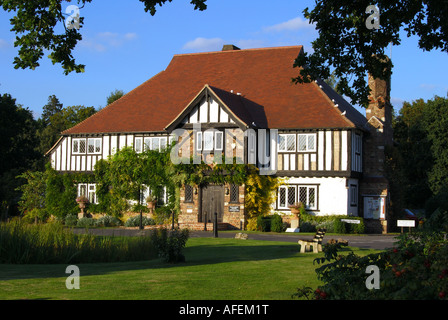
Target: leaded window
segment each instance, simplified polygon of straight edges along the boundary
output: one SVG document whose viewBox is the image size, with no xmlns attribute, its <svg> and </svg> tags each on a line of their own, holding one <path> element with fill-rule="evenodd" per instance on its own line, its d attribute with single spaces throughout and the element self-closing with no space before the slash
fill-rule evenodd
<svg viewBox="0 0 448 320">
<path fill-rule="evenodd" d="M 315 152 L 316 150 L 316 134 L 298 134 L 298 151 L 301 152 Z"/>
<path fill-rule="evenodd" d="M 75 154 L 85 154 L 86 152 L 86 139 L 72 139 L 72 153 Z"/>
<path fill-rule="evenodd" d="M 193 202 L 193 187 L 190 185 L 186 184 L 185 187 L 185 200 L 183 201 L 188 202 Z"/>
<path fill-rule="evenodd" d="M 279 134 L 278 137 L 278 151 L 283 152 L 291 152 L 296 151 L 296 135 L 294 134 Z"/>
<path fill-rule="evenodd" d="M 101 153 L 101 147 L 102 139 L 100 138 L 89 138 L 88 141 L 88 145 L 87 152 L 90 154 L 97 154 Z"/>
<path fill-rule="evenodd" d="M 231 184 L 230 187 L 230 202 L 234 203 L 238 203 L 239 201 L 239 185 L 235 184 Z"/>
</svg>

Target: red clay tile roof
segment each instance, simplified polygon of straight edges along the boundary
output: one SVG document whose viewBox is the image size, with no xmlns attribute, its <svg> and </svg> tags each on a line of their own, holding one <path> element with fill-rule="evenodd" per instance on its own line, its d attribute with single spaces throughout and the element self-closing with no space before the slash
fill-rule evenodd
<svg viewBox="0 0 448 320">
<path fill-rule="evenodd" d="M 283 129 L 336 128 L 346 128 L 361 127 L 365 122 L 365 117 L 361 114 L 327 86 L 318 87 L 320 83 L 294 84 L 290 80 L 298 75 L 298 69 L 293 68 L 293 63 L 303 46 L 284 47 L 254 49 L 175 55 L 165 71 L 161 72 L 121 98 L 74 127 L 63 132 L 67 134 L 134 132 L 150 132 L 163 131 L 207 84 L 230 104 L 236 97 L 229 92 L 240 93 L 243 100 L 237 108 L 243 107 L 248 111 L 247 119 L 254 119 L 260 127 Z M 340 114 L 347 109 L 346 116 Z M 333 106 L 339 103 L 339 108 Z"/>
</svg>

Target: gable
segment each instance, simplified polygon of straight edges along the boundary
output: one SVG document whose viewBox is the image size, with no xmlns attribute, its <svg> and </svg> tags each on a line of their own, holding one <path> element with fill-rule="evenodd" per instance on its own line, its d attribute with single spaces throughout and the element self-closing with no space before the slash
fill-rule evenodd
<svg viewBox="0 0 448 320">
<path fill-rule="evenodd" d="M 204 87 L 190 103 L 186 107 L 165 129 L 170 132 L 179 126 L 187 126 L 199 123 L 202 124 L 212 124 L 215 126 L 237 126 L 243 129 L 247 128 L 249 125 L 238 116 L 238 111 L 232 110 L 237 107 L 233 104 L 228 106 L 216 92 L 216 88 L 212 88 L 206 84 Z"/>
</svg>

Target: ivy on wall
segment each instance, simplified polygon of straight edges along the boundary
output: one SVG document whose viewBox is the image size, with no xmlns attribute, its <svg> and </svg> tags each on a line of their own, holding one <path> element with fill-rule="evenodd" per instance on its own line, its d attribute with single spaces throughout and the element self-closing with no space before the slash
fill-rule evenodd
<svg viewBox="0 0 448 320">
<path fill-rule="evenodd" d="M 141 191 L 148 186 L 152 195 L 158 196 L 165 186 L 168 196 L 167 203 L 162 211 L 180 213 L 180 189 L 184 184 L 196 185 L 201 187 L 210 184 L 230 184 L 245 185 L 246 191 L 245 206 L 250 218 L 266 214 L 275 199 L 275 191 L 280 183 L 280 179 L 270 176 L 259 175 L 259 170 L 253 165 L 238 164 L 235 160 L 231 165 L 225 162 L 209 164 L 202 162 L 196 164 L 192 162 L 175 164 L 170 160 L 170 148 L 161 152 L 149 150 L 139 153 L 128 147 L 120 150 L 106 159 L 100 160 L 96 163 L 93 173 L 57 173 L 48 163 L 44 176 L 46 186 L 45 193 L 45 206 L 48 213 L 56 217 L 63 218 L 69 214 L 77 214 L 79 210 L 76 200 L 77 194 L 77 184 L 82 183 L 96 183 L 96 193 L 99 204 L 89 206 L 89 212 L 106 213 L 117 217 L 132 209 L 129 204 L 129 199 L 139 203 Z"/>
</svg>

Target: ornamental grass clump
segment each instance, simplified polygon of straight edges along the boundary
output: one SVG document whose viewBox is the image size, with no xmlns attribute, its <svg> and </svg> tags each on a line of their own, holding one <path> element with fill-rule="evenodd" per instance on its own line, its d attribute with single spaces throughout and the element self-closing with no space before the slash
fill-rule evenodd
<svg viewBox="0 0 448 320">
<path fill-rule="evenodd" d="M 116 262 L 150 260 L 157 257 L 157 251 L 149 236 L 120 238 L 116 237 L 98 237 L 91 234 L 76 234 L 59 223 L 53 223 L 29 225 L 19 220 L 0 224 L 0 263 L 19 264 L 55 264 Z"/>
</svg>

